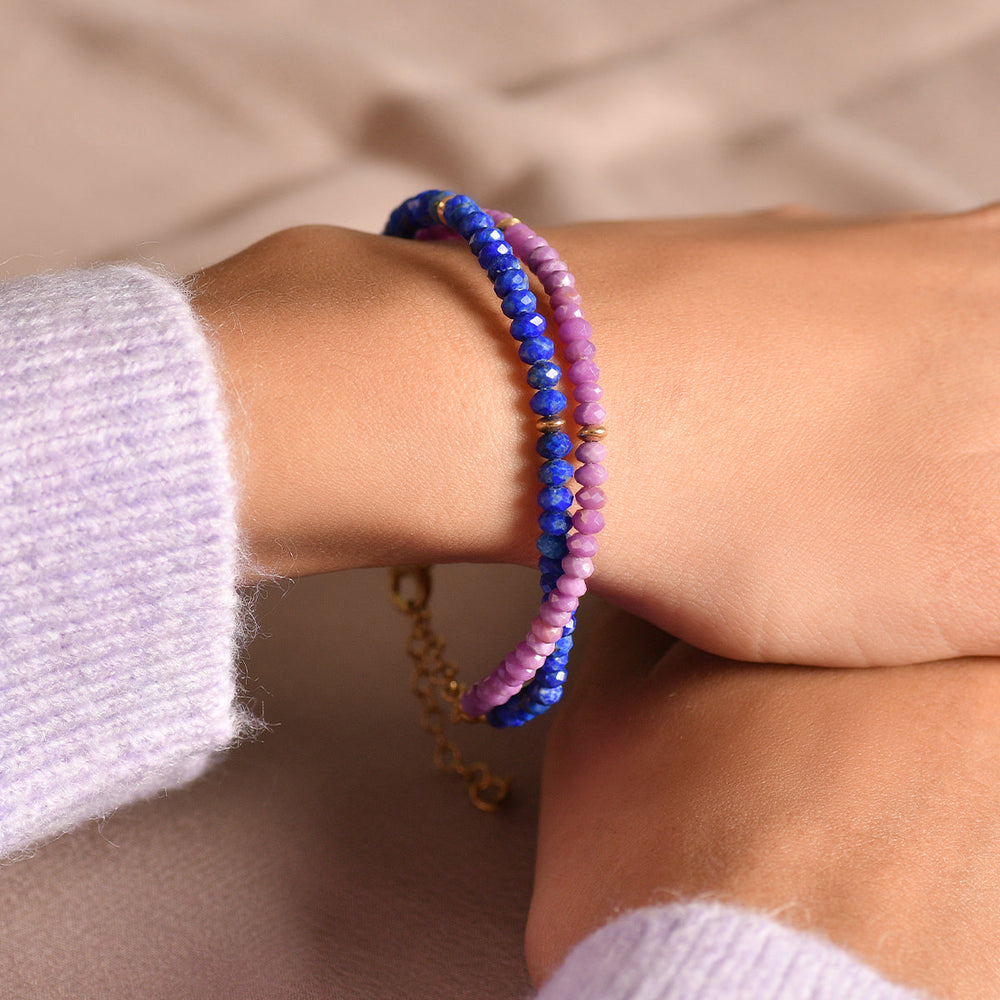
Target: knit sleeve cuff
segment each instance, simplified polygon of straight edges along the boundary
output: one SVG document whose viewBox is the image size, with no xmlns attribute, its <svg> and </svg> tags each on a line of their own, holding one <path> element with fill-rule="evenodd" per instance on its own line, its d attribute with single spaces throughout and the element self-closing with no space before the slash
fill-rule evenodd
<svg viewBox="0 0 1000 1000">
<path fill-rule="evenodd" d="M 788 928 L 758 914 L 711 903 L 688 903 L 641 909 L 627 913 L 581 942 L 538 994 L 537 1000 L 721 1000 L 914 1000 L 920 995 L 889 982 L 842 950 L 817 937 Z"/>
<path fill-rule="evenodd" d="M 234 647 L 239 609 L 235 581 L 236 539 L 233 484 L 229 475 L 221 404 L 208 345 L 183 293 L 170 282 L 139 268 L 111 267 L 0 284 L 0 788 L 0 856 L 7 856 L 138 797 L 187 781 L 204 770 L 213 752 L 232 742 L 243 724 L 236 700 Z"/>
</svg>

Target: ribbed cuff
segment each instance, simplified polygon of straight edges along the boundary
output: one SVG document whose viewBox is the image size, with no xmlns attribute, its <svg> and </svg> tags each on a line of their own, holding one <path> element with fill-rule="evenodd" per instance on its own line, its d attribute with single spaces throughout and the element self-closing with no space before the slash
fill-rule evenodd
<svg viewBox="0 0 1000 1000">
<path fill-rule="evenodd" d="M 228 471 L 223 419 L 209 348 L 181 289 L 139 268 L 111 267 L 21 280 L 0 286 L 0 837 L 0 856 L 16 852 L 137 797 L 189 780 L 204 769 L 214 751 L 230 743 L 241 727 L 233 666 L 239 600 L 234 587 L 236 546 L 233 485 Z"/>
<path fill-rule="evenodd" d="M 890 983 L 856 959 L 822 939 L 785 927 L 761 915 L 716 904 L 688 903 L 641 909 L 627 913 L 581 942 L 538 994 L 537 1000 L 778 1000 L 915 1000 L 920 995 Z"/>
</svg>

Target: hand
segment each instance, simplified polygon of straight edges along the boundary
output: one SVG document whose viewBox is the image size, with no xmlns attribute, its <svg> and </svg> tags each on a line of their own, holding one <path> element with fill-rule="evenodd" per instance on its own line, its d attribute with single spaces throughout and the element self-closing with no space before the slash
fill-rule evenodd
<svg viewBox="0 0 1000 1000">
<path fill-rule="evenodd" d="M 900 983 L 955 1000 L 1000 996 L 1000 966 L 995 947 L 1000 928 L 1000 660 L 964 661 L 858 672 L 739 664 L 693 650 L 622 614 L 599 630 L 554 721 L 545 763 L 534 896 L 527 929 L 528 965 L 536 982 L 543 981 L 576 942 L 617 914 L 639 906 L 705 897 L 762 911 L 799 928 L 819 932 Z"/>
<path fill-rule="evenodd" d="M 962 216 L 845 222 L 783 212 L 723 219 L 574 226 L 546 233 L 572 266 L 594 327 L 609 416 L 609 503 L 594 589 L 699 648 L 742 659 L 857 666 L 1000 653 L 1000 208 Z M 489 285 L 462 247 L 411 243 L 320 227 L 282 233 L 193 278 L 197 305 L 217 335 L 231 392 L 237 455 L 243 455 L 244 530 L 262 572 L 295 573 L 396 562 L 500 560 L 534 564 L 533 440 L 523 376 Z"/>
</svg>

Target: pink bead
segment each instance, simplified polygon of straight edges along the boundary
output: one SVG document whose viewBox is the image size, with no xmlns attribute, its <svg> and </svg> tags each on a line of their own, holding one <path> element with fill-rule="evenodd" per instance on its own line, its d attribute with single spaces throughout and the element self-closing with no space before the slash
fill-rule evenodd
<svg viewBox="0 0 1000 1000">
<path fill-rule="evenodd" d="M 553 318 L 559 327 L 569 319 L 574 318 L 583 318 L 583 313 L 579 304 L 575 303 L 555 304 L 556 297 L 560 295 L 562 290 L 558 290 L 552 295 L 553 313 Z"/>
<path fill-rule="evenodd" d="M 559 327 L 559 336 L 564 343 L 577 340 L 589 340 L 593 332 L 591 324 L 587 320 L 580 318 L 572 318 Z"/>
<path fill-rule="evenodd" d="M 580 444 L 576 449 L 575 454 L 578 461 L 582 463 L 601 463 L 606 459 L 607 449 L 603 442 L 597 441 L 588 441 Z"/>
<path fill-rule="evenodd" d="M 557 290 L 564 289 L 573 289 L 575 292 L 575 279 L 574 275 L 567 271 L 563 272 L 555 272 L 544 279 L 542 283 L 547 294 L 551 297 Z"/>
<path fill-rule="evenodd" d="M 531 625 L 531 632 L 542 641 L 555 643 L 562 635 L 562 628 L 548 625 L 538 617 L 536 616 Z"/>
<path fill-rule="evenodd" d="M 589 360 L 596 354 L 596 348 L 592 341 L 579 340 L 566 344 L 564 348 L 564 356 L 572 363 L 582 360 Z"/>
<path fill-rule="evenodd" d="M 540 607 L 539 616 L 546 624 L 555 626 L 564 627 L 568 624 L 572 617 L 572 612 L 558 610 L 549 603 L 545 603 Z"/>
<path fill-rule="evenodd" d="M 600 375 L 600 370 L 596 363 L 589 358 L 583 358 L 572 363 L 567 373 L 569 380 L 575 385 L 586 383 L 596 383 Z"/>
<path fill-rule="evenodd" d="M 529 256 L 535 250 L 543 246 L 548 246 L 547 242 L 541 237 L 533 233 L 518 240 L 515 248 L 519 256 Z M 508 228 L 508 233 L 515 228 L 514 226 Z"/>
<path fill-rule="evenodd" d="M 503 664 L 497 670 L 495 676 L 506 686 L 522 686 L 529 678 L 525 673 L 517 664 L 509 663 L 506 659 Z"/>
<path fill-rule="evenodd" d="M 592 535 L 588 535 L 572 534 L 567 541 L 568 548 L 571 555 L 591 558 L 597 554 L 598 548 L 598 541 L 596 537 Z"/>
<path fill-rule="evenodd" d="M 559 287 L 550 293 L 551 296 L 550 300 L 553 310 L 557 309 L 562 306 L 571 305 L 579 306 L 582 301 L 582 297 L 572 284 L 564 287 Z M 581 311 L 572 315 L 582 318 L 583 314 L 581 309 Z M 558 318 L 556 322 L 562 322 Z"/>
<path fill-rule="evenodd" d="M 523 246 L 526 241 L 532 238 L 537 238 L 537 234 L 528 226 L 522 222 L 509 226 L 504 232 L 504 237 L 507 242 L 517 249 Z"/>
<path fill-rule="evenodd" d="M 587 487 L 578 491 L 575 498 L 578 505 L 585 510 L 598 510 L 604 507 L 606 502 L 606 496 L 603 490 L 599 487 Z"/>
<path fill-rule="evenodd" d="M 574 410 L 574 418 L 579 425 L 601 425 L 605 420 L 607 415 L 603 406 L 598 402 L 580 403 Z"/>
<path fill-rule="evenodd" d="M 603 398 L 603 391 L 601 387 L 593 382 L 584 382 L 575 386 L 573 390 L 573 397 L 576 402 L 597 402 Z"/>
<path fill-rule="evenodd" d="M 594 565 L 590 557 L 572 556 L 566 556 L 562 561 L 562 566 L 564 573 L 571 577 L 579 578 L 584 580 L 593 575 L 594 569 Z"/>
<path fill-rule="evenodd" d="M 558 253 L 554 248 L 547 244 L 535 248 L 528 256 L 527 261 L 528 265 L 532 270 L 536 270 L 540 265 L 546 261 L 559 259 Z"/>
<path fill-rule="evenodd" d="M 596 534 L 603 528 L 605 523 L 603 515 L 597 509 L 592 509 L 584 508 L 576 512 L 573 517 L 573 524 L 575 529 L 582 534 Z"/>
<path fill-rule="evenodd" d="M 568 266 L 561 259 L 555 258 L 542 263 L 535 269 L 535 273 L 539 280 L 543 281 L 555 273 L 564 273 L 568 271 Z"/>
<path fill-rule="evenodd" d="M 581 465 L 575 472 L 574 477 L 581 486 L 588 487 L 597 487 L 602 485 L 607 479 L 607 470 L 603 465 L 595 463 Z"/>
<path fill-rule="evenodd" d="M 524 641 L 535 652 L 545 657 L 551 655 L 555 648 L 555 642 L 542 642 L 534 633 L 529 632 Z M 584 536 L 588 538 L 593 536 Z"/>
<path fill-rule="evenodd" d="M 542 665 L 546 657 L 534 651 L 526 642 L 520 642 L 513 653 L 519 664 L 533 675 Z"/>
<path fill-rule="evenodd" d="M 562 594 L 557 591 L 552 591 L 547 598 L 546 603 L 562 611 L 575 612 L 579 605 L 579 600 L 575 597 L 571 595 Z"/>
<path fill-rule="evenodd" d="M 564 574 L 559 579 L 556 586 L 560 592 L 579 597 L 586 593 L 587 587 L 585 579 Z"/>
</svg>

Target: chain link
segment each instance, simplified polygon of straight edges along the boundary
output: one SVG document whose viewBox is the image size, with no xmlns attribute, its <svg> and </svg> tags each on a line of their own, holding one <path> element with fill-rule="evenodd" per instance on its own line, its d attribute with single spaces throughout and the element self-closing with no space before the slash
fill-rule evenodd
<svg viewBox="0 0 1000 1000">
<path fill-rule="evenodd" d="M 468 716 L 462 709 L 460 701 L 463 689 L 457 678 L 457 668 L 444 656 L 445 643 L 433 629 L 429 607 L 432 584 L 431 568 L 427 566 L 407 566 L 390 569 L 390 591 L 395 606 L 410 619 L 411 627 L 405 649 L 413 664 L 410 687 L 421 705 L 420 722 L 422 729 L 434 739 L 434 763 L 442 772 L 458 774 L 464 780 L 473 805 L 483 811 L 496 811 L 509 795 L 510 780 L 492 773 L 486 764 L 476 761 L 467 764 L 459 747 L 446 735 L 449 724 L 477 722 L 482 720 Z"/>
</svg>

